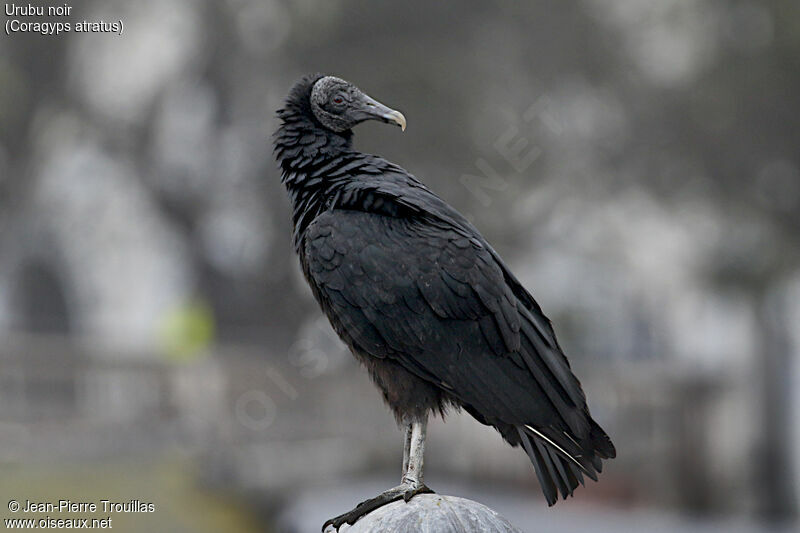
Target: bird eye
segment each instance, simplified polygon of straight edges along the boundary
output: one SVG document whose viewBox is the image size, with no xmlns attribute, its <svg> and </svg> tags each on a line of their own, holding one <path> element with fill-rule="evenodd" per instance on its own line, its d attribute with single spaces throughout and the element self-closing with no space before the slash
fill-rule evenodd
<svg viewBox="0 0 800 533">
<path fill-rule="evenodd" d="M 340 96 L 338 96 L 333 99 L 333 102 L 337 104 L 341 104 L 343 102 L 343 98 Z"/>
</svg>

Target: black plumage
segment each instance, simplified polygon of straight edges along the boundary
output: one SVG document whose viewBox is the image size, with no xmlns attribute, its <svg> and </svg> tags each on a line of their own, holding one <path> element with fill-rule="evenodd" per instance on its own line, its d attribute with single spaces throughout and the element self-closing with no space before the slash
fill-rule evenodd
<svg viewBox="0 0 800 533">
<path fill-rule="evenodd" d="M 613 458 L 616 452 L 609 438 L 590 415 L 582 389 L 556 339 L 553 328 L 534 299 L 472 224 L 408 172 L 383 158 L 358 152 L 352 148 L 352 125 L 373 118 L 405 125 L 403 116 L 369 98 L 353 86 L 336 78 L 314 75 L 303 78 L 292 89 L 279 116 L 282 122 L 274 137 L 275 152 L 291 202 L 294 227 L 294 244 L 312 292 L 339 335 L 367 368 L 398 420 L 423 417 L 452 405 L 462 408 L 483 424 L 494 426 L 511 446 L 522 446 L 532 461 L 549 505 L 572 493 L 585 474 L 595 480 L 602 467 L 601 459 Z"/>
</svg>

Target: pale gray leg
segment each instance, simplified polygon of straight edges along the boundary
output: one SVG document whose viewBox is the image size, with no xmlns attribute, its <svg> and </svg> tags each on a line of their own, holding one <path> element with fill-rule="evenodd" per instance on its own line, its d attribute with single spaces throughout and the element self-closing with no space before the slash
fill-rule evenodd
<svg viewBox="0 0 800 533">
<path fill-rule="evenodd" d="M 408 501 L 414 496 L 421 493 L 432 493 L 433 491 L 423 484 L 423 461 L 427 422 L 427 416 L 421 420 L 415 420 L 406 426 L 404 437 L 404 447 L 403 474 L 401 484 L 384 492 L 376 497 L 362 502 L 354 509 L 344 514 L 326 521 L 322 528 L 324 532 L 331 525 L 337 532 L 339 527 L 346 523 L 351 525 L 363 516 L 388 503 L 401 499 Z"/>
<path fill-rule="evenodd" d="M 403 460 L 401 481 L 405 475 L 408 468 L 409 458 L 411 445 L 412 435 L 412 428 L 413 426 L 411 422 L 409 422 L 405 425 L 404 448 Z"/>
<path fill-rule="evenodd" d="M 402 480 L 402 484 L 408 484 L 415 485 L 423 483 L 423 474 L 424 452 L 427 424 L 427 416 L 420 421 L 411 422 L 410 429 L 410 441 L 408 459 Z"/>
</svg>

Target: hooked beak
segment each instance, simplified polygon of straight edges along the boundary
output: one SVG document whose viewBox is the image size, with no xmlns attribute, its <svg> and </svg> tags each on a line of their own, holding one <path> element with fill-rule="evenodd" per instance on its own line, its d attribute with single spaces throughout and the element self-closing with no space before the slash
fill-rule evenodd
<svg viewBox="0 0 800 533">
<path fill-rule="evenodd" d="M 361 120 L 367 120 L 371 119 L 378 120 L 388 123 L 393 123 L 401 127 L 401 130 L 404 131 L 406 127 L 406 120 L 403 114 L 386 106 L 364 94 L 361 112 L 366 116 Z"/>
</svg>

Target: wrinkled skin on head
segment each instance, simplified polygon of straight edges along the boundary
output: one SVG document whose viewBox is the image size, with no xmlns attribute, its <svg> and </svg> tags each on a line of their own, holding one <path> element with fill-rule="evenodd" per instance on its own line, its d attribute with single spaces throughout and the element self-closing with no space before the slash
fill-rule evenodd
<svg viewBox="0 0 800 533">
<path fill-rule="evenodd" d="M 321 78 L 314 84 L 311 94 L 310 100 L 312 111 L 322 125 L 335 132 L 342 132 L 350 129 L 359 123 L 368 120 L 379 120 L 384 122 L 398 124 L 404 131 L 406 123 L 405 117 L 399 112 L 389 108 L 373 99 L 349 82 L 333 76 L 326 76 Z"/>
</svg>

